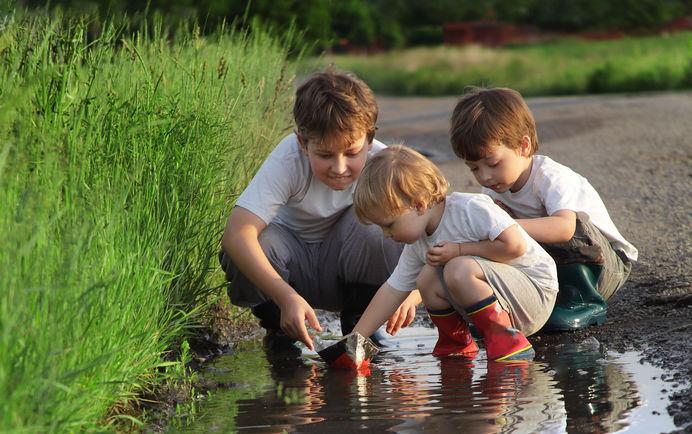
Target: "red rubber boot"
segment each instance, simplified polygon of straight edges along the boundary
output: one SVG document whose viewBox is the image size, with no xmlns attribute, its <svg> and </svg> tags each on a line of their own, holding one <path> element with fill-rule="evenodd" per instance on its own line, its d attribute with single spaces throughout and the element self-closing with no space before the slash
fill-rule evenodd
<svg viewBox="0 0 692 434">
<path fill-rule="evenodd" d="M 509 315 L 499 304 L 497 300 L 493 297 L 488 304 L 476 310 L 469 313 L 469 318 L 481 333 L 484 338 L 488 361 L 516 360 L 533 359 L 535 353 L 531 345 L 522 332 L 512 327 Z"/>
<path fill-rule="evenodd" d="M 438 311 L 428 311 L 429 316 L 438 329 L 438 340 L 432 352 L 433 356 L 448 356 L 459 355 L 469 357 L 475 357 L 478 351 L 478 347 L 470 332 L 467 322 L 452 307 L 448 310 Z"/>
</svg>

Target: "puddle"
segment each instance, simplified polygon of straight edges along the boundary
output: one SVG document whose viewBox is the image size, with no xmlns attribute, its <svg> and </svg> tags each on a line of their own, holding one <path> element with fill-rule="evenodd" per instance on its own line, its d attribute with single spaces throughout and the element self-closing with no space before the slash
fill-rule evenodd
<svg viewBox="0 0 692 434">
<path fill-rule="evenodd" d="M 376 357 L 369 375 L 357 375 L 353 372 L 327 369 L 315 354 L 305 350 L 302 357 L 267 356 L 258 342 L 248 342 L 233 354 L 219 358 L 201 374 L 225 385 L 199 404 L 194 417 L 175 419 L 168 430 L 172 433 L 229 432 L 277 433 L 344 433 L 360 431 L 407 433 L 447 433 L 460 431 L 475 433 L 533 432 L 556 433 L 666 432 L 676 429 L 666 409 L 671 385 L 660 378 L 666 372 L 641 362 L 637 353 L 608 353 L 593 339 L 578 343 L 570 342 L 568 333 L 563 344 L 552 348 L 536 346 L 537 358 L 534 362 L 506 363 L 487 363 L 483 349 L 473 362 L 458 358 L 439 359 L 429 355 L 436 340 L 436 331 L 425 327 L 411 327 L 387 342 L 387 347 Z"/>
</svg>

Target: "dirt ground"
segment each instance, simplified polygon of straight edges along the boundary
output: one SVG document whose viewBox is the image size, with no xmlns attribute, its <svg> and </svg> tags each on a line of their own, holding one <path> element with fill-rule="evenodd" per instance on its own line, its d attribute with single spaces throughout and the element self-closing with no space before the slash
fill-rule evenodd
<svg viewBox="0 0 692 434">
<path fill-rule="evenodd" d="M 644 360 L 673 372 L 666 380 L 682 386 L 681 391 L 672 395 L 669 412 L 680 429 L 692 430 L 692 293 L 690 272 L 692 247 L 692 93 L 661 93 L 640 95 L 535 98 L 527 100 L 537 122 L 540 152 L 584 175 L 599 192 L 620 232 L 639 249 L 639 258 L 627 283 L 610 301 L 607 321 L 604 325 L 577 332 L 575 338 L 595 337 L 608 348 L 616 351 L 641 350 Z M 448 119 L 457 98 L 399 98 L 379 97 L 380 111 L 378 138 L 386 143 L 400 141 L 425 153 L 440 166 L 450 181 L 453 190 L 477 192 L 479 188 L 462 162 L 456 160 L 448 145 Z M 542 335 L 541 341 L 548 344 L 555 335 Z"/>
</svg>

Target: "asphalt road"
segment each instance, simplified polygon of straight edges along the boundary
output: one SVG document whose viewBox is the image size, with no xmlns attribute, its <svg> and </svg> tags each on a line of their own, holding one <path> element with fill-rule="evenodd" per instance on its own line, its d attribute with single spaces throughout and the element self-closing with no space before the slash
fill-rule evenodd
<svg viewBox="0 0 692 434">
<path fill-rule="evenodd" d="M 641 350 L 645 360 L 674 372 L 668 380 L 685 386 L 674 394 L 668 409 L 678 427 L 692 429 L 692 277 L 690 272 L 692 262 L 692 92 L 625 95 L 537 98 L 527 99 L 537 123 L 540 152 L 568 166 L 587 178 L 599 192 L 620 232 L 639 249 L 639 258 L 627 283 L 610 301 L 608 317 L 605 325 L 574 333 L 579 338 L 593 336 L 608 347 L 618 351 Z M 402 142 L 423 152 L 440 166 L 450 182 L 452 190 L 475 192 L 480 190 L 464 164 L 453 156 L 448 141 L 448 121 L 457 98 L 400 98 L 378 97 L 380 108 L 378 138 L 388 144 Z M 549 335 L 540 337 L 544 343 L 552 339 Z"/>
</svg>

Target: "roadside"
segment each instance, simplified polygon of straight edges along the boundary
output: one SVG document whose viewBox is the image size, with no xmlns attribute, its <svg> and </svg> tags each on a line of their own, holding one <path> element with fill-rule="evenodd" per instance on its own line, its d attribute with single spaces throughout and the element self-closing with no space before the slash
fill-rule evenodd
<svg viewBox="0 0 692 434">
<path fill-rule="evenodd" d="M 684 32 L 654 36 L 634 36 L 620 39 L 593 41 L 564 37 L 533 44 L 519 44 L 501 47 L 489 47 L 472 44 L 460 46 L 443 45 L 405 48 L 367 55 L 357 54 L 329 54 L 322 57 L 305 59 L 299 69 L 315 70 L 332 63 L 338 67 L 355 73 L 379 94 L 403 96 L 442 96 L 459 94 L 468 85 L 500 85 L 514 88 L 526 95 L 583 95 L 607 93 L 653 91 L 690 89 L 692 85 L 692 65 L 689 59 L 689 48 L 692 32 Z"/>
<path fill-rule="evenodd" d="M 678 427 L 692 424 L 692 279 L 690 275 L 692 247 L 692 124 L 688 121 L 692 110 L 692 93 L 660 93 L 662 94 L 541 98 L 527 100 L 536 119 L 541 153 L 570 166 L 589 180 L 600 193 L 614 221 L 624 236 L 639 249 L 639 258 L 626 285 L 610 301 L 607 322 L 603 325 L 574 333 L 577 340 L 593 336 L 613 351 L 640 350 L 645 360 L 675 373 L 667 380 L 681 388 L 672 395 L 668 410 Z M 448 146 L 448 118 L 456 101 L 454 97 L 432 98 L 399 98 L 379 97 L 380 115 L 378 138 L 386 143 L 401 141 L 422 151 L 438 164 L 450 181 L 452 190 L 478 192 L 479 188 L 463 163 L 455 158 Z M 556 335 L 541 335 L 541 345 L 550 345 Z"/>
</svg>

